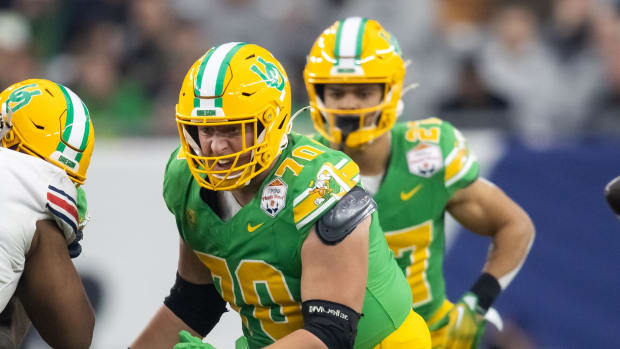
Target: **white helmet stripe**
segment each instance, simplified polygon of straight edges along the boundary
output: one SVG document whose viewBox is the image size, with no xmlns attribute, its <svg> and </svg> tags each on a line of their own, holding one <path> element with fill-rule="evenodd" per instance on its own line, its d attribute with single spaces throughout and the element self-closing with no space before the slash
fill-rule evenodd
<svg viewBox="0 0 620 349">
<path fill-rule="evenodd" d="M 362 21 L 362 17 L 349 17 L 344 20 L 341 25 L 340 32 L 338 52 L 340 57 L 355 57 L 359 55 L 357 51 L 358 44 L 357 43 L 358 39 L 358 35 Z"/>
<path fill-rule="evenodd" d="M 367 19 L 362 17 L 350 17 L 341 21 L 338 29 L 336 41 L 334 49 L 334 55 L 337 59 L 332 70 L 332 74 L 338 74 L 343 73 L 348 74 L 352 73 L 357 74 L 363 74 L 360 63 L 363 36 Z"/>
<path fill-rule="evenodd" d="M 226 69 L 220 69 L 225 62 L 226 66 L 230 59 L 230 54 L 236 52 L 239 45 L 243 45 L 243 43 L 235 42 L 230 42 L 214 48 L 210 55 L 205 58 L 205 62 L 201 66 L 197 76 L 196 85 L 197 90 L 199 96 L 213 97 L 222 95 L 223 80 L 225 77 Z M 200 98 L 198 108 L 209 108 L 222 107 L 216 105 L 216 98 L 206 99 Z"/>
<path fill-rule="evenodd" d="M 89 117 L 88 112 L 80 98 L 75 93 L 65 86 L 58 85 L 65 96 L 67 107 L 67 114 L 66 123 L 64 126 L 62 137 L 66 143 L 76 149 L 83 150 L 85 146 L 88 137 Z"/>
</svg>

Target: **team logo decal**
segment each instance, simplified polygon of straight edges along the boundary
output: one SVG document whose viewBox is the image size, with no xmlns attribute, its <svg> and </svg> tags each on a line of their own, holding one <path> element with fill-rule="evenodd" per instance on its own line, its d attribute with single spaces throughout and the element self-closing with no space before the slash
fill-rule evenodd
<svg viewBox="0 0 620 349">
<path fill-rule="evenodd" d="M 424 143 L 420 143 L 414 148 L 407 152 L 407 161 L 409 170 L 412 174 L 428 178 L 432 177 L 433 175 L 443 167 L 443 161 L 441 148 L 438 146 Z"/>
<path fill-rule="evenodd" d="M 330 184 L 331 182 L 332 176 L 326 169 L 322 169 L 317 176 L 316 181 L 312 181 L 309 186 L 311 188 L 309 194 L 317 196 L 314 200 L 314 205 L 318 206 L 326 200 L 330 198 L 332 193 L 334 192 L 334 188 L 331 188 Z"/>
<path fill-rule="evenodd" d="M 308 194 L 314 197 L 313 203 L 317 206 L 319 206 L 329 199 L 333 197 L 339 198 L 343 195 L 342 180 L 331 165 L 324 165 L 318 173 L 316 179 L 310 182 L 309 187 Z"/>
<path fill-rule="evenodd" d="M 279 178 L 276 178 L 264 187 L 262 194 L 260 207 L 270 216 L 274 217 L 285 207 L 286 201 L 287 187 L 286 183 Z"/>
<path fill-rule="evenodd" d="M 30 103 L 31 100 L 34 96 L 42 94 L 41 93 L 40 89 L 26 90 L 37 86 L 37 84 L 30 84 L 21 87 L 10 93 L 7 103 L 8 101 L 8 106 L 14 113 L 20 109 L 24 106 Z"/>
<path fill-rule="evenodd" d="M 249 68 L 255 73 L 270 87 L 277 89 L 278 91 L 282 91 L 284 89 L 285 83 L 284 77 L 275 64 L 266 61 L 262 58 L 258 57 L 257 61 L 264 66 L 264 71 L 260 69 L 257 65 L 254 64 Z"/>
</svg>

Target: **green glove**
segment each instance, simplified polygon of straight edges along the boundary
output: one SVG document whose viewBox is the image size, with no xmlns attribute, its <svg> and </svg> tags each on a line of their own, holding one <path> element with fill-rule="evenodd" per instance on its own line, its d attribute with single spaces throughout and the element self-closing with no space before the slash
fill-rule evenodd
<svg viewBox="0 0 620 349">
<path fill-rule="evenodd" d="M 78 216 L 79 220 L 78 229 L 82 231 L 91 218 L 88 211 L 86 195 L 84 190 L 81 186 L 77 186 L 77 206 Z"/>
<path fill-rule="evenodd" d="M 480 343 L 481 338 L 485 330 L 486 321 L 483 314 L 476 312 L 478 300 L 477 296 L 471 292 L 467 292 L 444 317 L 428 329 L 432 331 L 448 326 L 445 337 L 438 341 L 437 347 L 448 349 L 476 349 Z"/>
<path fill-rule="evenodd" d="M 235 343 L 235 349 L 249 349 L 249 345 L 246 337 L 244 336 L 242 336 L 238 338 Z"/>
<path fill-rule="evenodd" d="M 77 204 L 78 218 L 79 220 L 75 239 L 68 246 L 68 250 L 70 258 L 75 258 L 79 256 L 82 251 L 82 246 L 79 244 L 83 237 L 83 230 L 90 220 L 90 216 L 88 212 L 86 196 L 85 192 L 81 186 L 76 187 L 77 191 Z"/>
<path fill-rule="evenodd" d="M 179 332 L 179 342 L 172 349 L 216 349 L 215 347 L 207 343 L 203 343 L 201 339 L 190 334 L 188 331 L 183 330 Z"/>
</svg>

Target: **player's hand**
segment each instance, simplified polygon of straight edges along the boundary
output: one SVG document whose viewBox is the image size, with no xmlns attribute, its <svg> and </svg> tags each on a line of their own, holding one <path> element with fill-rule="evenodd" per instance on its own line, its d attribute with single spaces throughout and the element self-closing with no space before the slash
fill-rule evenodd
<svg viewBox="0 0 620 349">
<path fill-rule="evenodd" d="M 447 326 L 445 339 L 443 348 L 448 349 L 472 349 L 477 348 L 485 329 L 486 321 L 483 314 L 476 310 L 478 301 L 477 297 L 473 293 L 469 292 L 464 295 L 446 315 L 443 319 L 429 329 L 433 331 L 444 326 Z"/>
<path fill-rule="evenodd" d="M 81 253 L 82 252 L 82 248 L 79 242 L 83 238 L 83 234 L 81 230 L 77 230 L 76 232 L 76 236 L 75 240 L 71 242 L 68 246 L 68 250 L 70 258 L 74 258 L 78 257 Z"/>
<path fill-rule="evenodd" d="M 80 185 L 77 189 L 77 205 L 78 217 L 79 221 L 75 239 L 72 243 L 68 245 L 69 254 L 71 258 L 75 258 L 79 256 L 82 252 L 82 248 L 79 242 L 83 239 L 83 230 L 90 220 L 90 215 L 88 211 L 86 196 L 85 192 Z"/>
<path fill-rule="evenodd" d="M 77 186 L 77 208 L 79 221 L 78 226 L 78 230 L 83 230 L 89 222 L 91 218 L 88 208 L 88 204 L 85 192 L 82 186 Z"/>
<path fill-rule="evenodd" d="M 190 334 L 188 331 L 183 330 L 179 332 L 179 342 L 172 349 L 216 349 L 215 347 L 207 343 L 203 343 L 201 339 Z"/>
</svg>

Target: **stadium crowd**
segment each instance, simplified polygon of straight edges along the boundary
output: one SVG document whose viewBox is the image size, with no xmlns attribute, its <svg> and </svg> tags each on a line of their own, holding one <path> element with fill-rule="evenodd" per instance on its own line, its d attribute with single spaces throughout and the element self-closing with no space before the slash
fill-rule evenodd
<svg viewBox="0 0 620 349">
<path fill-rule="evenodd" d="M 185 0 L 170 1 L 162 0 L 12 0 L 0 4 L 0 85 L 5 86 L 30 76 L 45 77 L 72 87 L 88 104 L 100 136 L 136 136 L 175 135 L 173 109 L 185 68 L 210 47 L 226 41 L 255 42 L 278 54 L 290 76 L 295 106 L 307 105 L 302 76 L 305 56 L 317 32 L 338 18 L 354 15 L 370 16 L 379 20 L 398 37 L 405 57 L 410 59 L 406 83 L 418 83 L 419 87 L 404 97 L 408 113 L 400 117 L 405 120 L 437 115 L 461 128 L 493 128 L 512 135 L 533 147 L 544 147 L 587 139 L 593 135 L 620 135 L 620 4 L 611 0 L 490 1 L 422 0 L 413 2 L 402 0 L 388 2 L 337 0 L 309 1 L 266 0 L 233 0 L 219 1 Z"/>
</svg>

